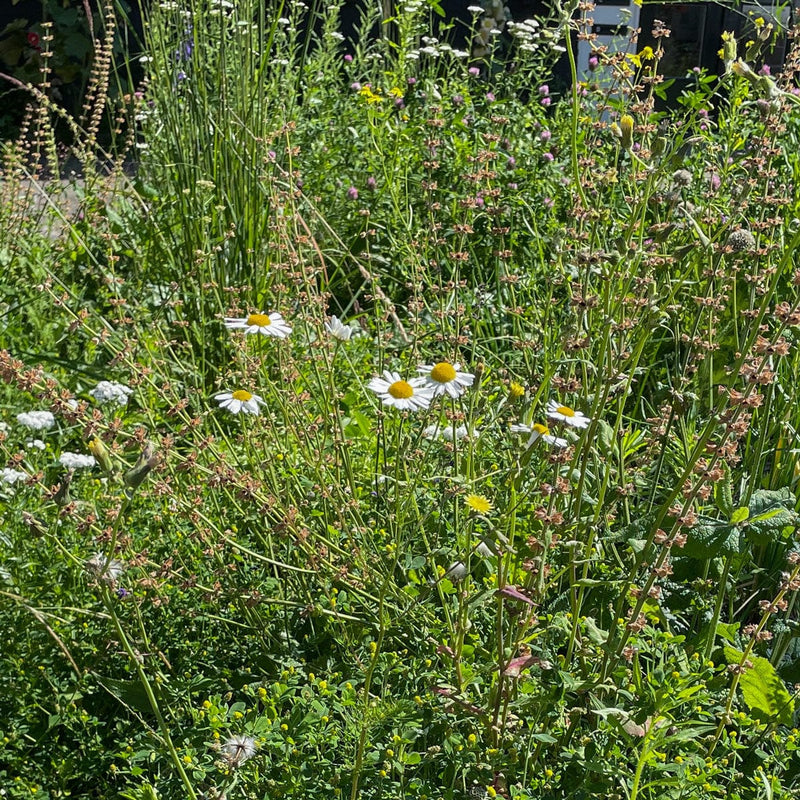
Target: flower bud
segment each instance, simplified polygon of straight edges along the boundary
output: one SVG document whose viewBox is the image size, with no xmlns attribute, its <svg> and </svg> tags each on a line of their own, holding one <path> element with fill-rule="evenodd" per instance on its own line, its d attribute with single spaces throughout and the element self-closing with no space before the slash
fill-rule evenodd
<svg viewBox="0 0 800 800">
<path fill-rule="evenodd" d="M 101 439 L 96 437 L 89 442 L 88 447 L 91 454 L 104 472 L 110 475 L 113 473 L 113 466 L 109 451 Z"/>
<path fill-rule="evenodd" d="M 147 444 L 138 459 L 134 467 L 124 474 L 123 480 L 126 486 L 132 491 L 138 488 L 143 482 L 149 473 L 158 462 L 159 458 L 158 454 L 153 450 L 152 445 Z"/>
<path fill-rule="evenodd" d="M 626 114 L 620 118 L 619 122 L 620 136 L 622 147 L 627 150 L 631 150 L 633 143 L 634 118 L 630 115 Z"/>
</svg>

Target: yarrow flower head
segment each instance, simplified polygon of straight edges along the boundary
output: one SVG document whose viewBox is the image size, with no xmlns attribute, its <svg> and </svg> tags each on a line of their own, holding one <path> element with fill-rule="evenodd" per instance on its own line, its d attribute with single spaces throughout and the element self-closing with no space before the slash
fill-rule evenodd
<svg viewBox="0 0 800 800">
<path fill-rule="evenodd" d="M 348 341 L 352 338 L 353 330 L 350 326 L 343 324 L 335 315 L 330 317 L 329 321 L 325 322 L 325 326 L 326 330 L 332 338 L 342 341 Z"/>
<path fill-rule="evenodd" d="M 224 323 L 226 328 L 230 330 L 244 330 L 246 335 L 255 334 L 260 334 L 282 339 L 288 337 L 292 330 L 278 311 L 267 314 L 263 313 L 253 313 L 244 318 L 225 318 Z"/>
<path fill-rule="evenodd" d="M 103 404 L 112 403 L 121 406 L 127 405 L 128 401 L 134 390 L 123 384 L 111 381 L 101 381 L 89 393 L 98 403 Z"/>
<path fill-rule="evenodd" d="M 96 463 L 95 458 L 91 455 L 87 455 L 70 452 L 63 452 L 59 458 L 59 463 L 64 467 L 68 469 L 86 469 L 94 467 Z"/>
<path fill-rule="evenodd" d="M 521 424 L 515 424 L 511 425 L 511 433 L 526 433 L 531 435 L 526 445 L 526 449 L 531 447 L 540 437 L 546 444 L 559 448 L 565 448 L 568 444 L 567 440 L 551 435 L 549 429 L 546 425 L 537 423 L 532 426 Z"/>
<path fill-rule="evenodd" d="M 240 734 L 234 735 L 229 738 L 219 746 L 223 758 L 228 765 L 232 767 L 239 767 L 256 754 L 257 746 L 254 738 L 246 735 Z"/>
<path fill-rule="evenodd" d="M 11 485 L 23 480 L 27 480 L 28 476 L 27 473 L 7 467 L 0 470 L 0 483 Z"/>
<path fill-rule="evenodd" d="M 549 400 L 547 407 L 547 416 L 551 419 L 562 422 L 569 426 L 577 428 L 585 428 L 589 426 L 591 419 L 585 416 L 582 412 L 574 410 L 568 406 L 560 405 L 556 400 Z"/>
<path fill-rule="evenodd" d="M 464 499 L 464 503 L 469 509 L 479 514 L 486 514 L 491 510 L 492 505 L 489 499 L 484 496 L 476 494 L 468 494 Z"/>
<path fill-rule="evenodd" d="M 432 390 L 426 386 L 425 378 L 413 378 L 408 381 L 403 380 L 398 373 L 386 370 L 381 377 L 373 378 L 368 384 L 368 388 L 377 394 L 384 405 L 402 410 L 414 411 L 427 409 L 434 396 Z"/>
<path fill-rule="evenodd" d="M 32 430 L 38 431 L 43 430 L 47 430 L 51 428 L 55 425 L 55 417 L 50 411 L 41 411 L 21 412 L 16 416 L 17 421 L 22 425 Z"/>
<path fill-rule="evenodd" d="M 228 410 L 235 415 L 240 413 L 255 415 L 259 415 L 261 406 L 266 402 L 259 396 L 242 389 L 231 392 L 226 392 L 220 393 L 214 396 L 214 400 L 218 402 L 221 408 Z"/>
<path fill-rule="evenodd" d="M 467 388 L 473 384 L 475 375 L 459 371 L 460 365 L 447 362 L 440 362 L 435 364 L 423 364 L 417 370 L 423 377 L 428 388 L 432 389 L 434 397 L 446 394 L 452 398 L 457 398 L 465 392 Z"/>
</svg>

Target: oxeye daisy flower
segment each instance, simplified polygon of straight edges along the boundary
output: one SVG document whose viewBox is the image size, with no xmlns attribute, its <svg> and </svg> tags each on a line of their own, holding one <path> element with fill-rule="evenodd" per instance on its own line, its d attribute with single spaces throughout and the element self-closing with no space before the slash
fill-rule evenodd
<svg viewBox="0 0 800 800">
<path fill-rule="evenodd" d="M 246 335 L 255 334 L 260 334 L 277 338 L 286 338 L 292 332 L 292 328 L 288 325 L 280 313 L 274 312 L 268 314 L 262 313 L 253 313 L 244 318 L 225 318 L 224 323 L 226 328 L 230 330 L 244 330 Z"/>
<path fill-rule="evenodd" d="M 560 405 L 556 400 L 549 400 L 547 407 L 547 416 L 551 419 L 563 422 L 569 426 L 577 428 L 585 428 L 589 426 L 591 419 L 585 416 L 582 412 L 574 410 L 568 406 Z"/>
<path fill-rule="evenodd" d="M 214 400 L 218 402 L 221 408 L 228 410 L 233 414 L 238 414 L 241 412 L 246 414 L 257 415 L 260 413 L 260 405 L 263 405 L 265 401 L 259 396 L 251 393 L 245 390 L 235 390 L 237 391 L 220 393 L 214 396 Z"/>
<path fill-rule="evenodd" d="M 465 505 L 471 510 L 479 514 L 485 514 L 489 512 L 492 507 L 490 500 L 484 496 L 476 494 L 468 494 L 464 499 Z"/>
<path fill-rule="evenodd" d="M 352 338 L 353 331 L 351 327 L 342 323 L 336 315 L 330 317 L 330 320 L 325 322 L 325 329 L 332 338 L 342 341 L 348 341 Z"/>
<path fill-rule="evenodd" d="M 427 387 L 423 378 L 413 378 L 408 381 L 403 380 L 398 373 L 387 370 L 383 372 L 383 377 L 373 378 L 368 384 L 368 388 L 380 396 L 381 400 L 384 405 L 402 410 L 423 410 L 428 408 L 434 396 L 432 390 Z"/>
<path fill-rule="evenodd" d="M 420 365 L 418 371 L 423 377 L 428 387 L 433 390 L 434 397 L 446 394 L 452 398 L 457 398 L 465 392 L 468 387 L 472 385 L 475 375 L 459 371 L 460 365 L 447 362 L 440 362 L 435 364 Z"/>
<path fill-rule="evenodd" d="M 548 426 L 538 423 L 531 426 L 520 424 L 511 425 L 511 433 L 529 433 L 530 437 L 526 445 L 526 449 L 531 447 L 540 437 L 545 443 L 558 448 L 565 448 L 568 444 L 567 440 L 551 435 Z"/>
</svg>

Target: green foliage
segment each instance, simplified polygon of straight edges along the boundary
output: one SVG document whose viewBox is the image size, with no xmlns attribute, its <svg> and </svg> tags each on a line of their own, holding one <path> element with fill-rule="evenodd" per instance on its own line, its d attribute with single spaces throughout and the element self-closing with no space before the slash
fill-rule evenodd
<svg viewBox="0 0 800 800">
<path fill-rule="evenodd" d="M 792 798 L 800 789 L 794 682 L 798 680 L 797 384 L 800 289 L 796 275 L 800 119 L 790 92 L 760 105 L 765 85 L 738 74 L 697 79 L 680 112 L 656 113 L 652 105 L 659 55 L 604 61 L 583 94 L 543 86 L 557 45 L 571 47 L 566 12 L 507 42 L 513 70 L 488 32 L 471 57 L 426 40 L 438 3 L 401 5 L 389 21 L 370 10 L 355 42 L 338 37 L 339 4 L 156 3 L 149 23 L 147 90 L 126 105 L 139 170 L 127 181 L 120 152 L 109 180 L 93 171 L 97 132 L 74 127 L 87 176 L 69 204 L 56 188 L 27 185 L 24 164 L 51 152 L 53 103 L 45 99 L 33 119 L 36 146 L 8 148 L 0 207 L 1 344 L 0 623 L 9 632 L 0 651 L 0 784 L 7 797 L 184 798 L 530 798 Z M 441 397 L 421 384 L 455 372 Z"/>
</svg>

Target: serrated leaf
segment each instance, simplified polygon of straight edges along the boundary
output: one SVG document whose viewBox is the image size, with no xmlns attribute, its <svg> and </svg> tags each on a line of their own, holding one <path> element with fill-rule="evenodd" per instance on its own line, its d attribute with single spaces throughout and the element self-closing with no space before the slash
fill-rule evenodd
<svg viewBox="0 0 800 800">
<path fill-rule="evenodd" d="M 750 508 L 742 506 L 736 509 L 731 515 L 730 519 L 730 523 L 734 525 L 741 523 L 749 519 L 750 515 Z"/>
<path fill-rule="evenodd" d="M 745 530 L 747 538 L 756 545 L 765 545 L 780 538 L 783 529 L 797 523 L 797 515 L 793 509 L 796 501 L 794 495 L 787 489 L 779 490 L 759 490 L 754 493 L 749 504 L 750 517 Z"/>
<path fill-rule="evenodd" d="M 740 529 L 736 526 L 725 523 L 708 520 L 697 525 L 690 531 L 683 553 L 688 556 L 698 559 L 707 559 L 722 555 L 738 554 L 742 552 L 744 544 Z"/>
<path fill-rule="evenodd" d="M 785 725 L 792 725 L 794 710 L 794 701 L 772 665 L 767 659 L 758 656 L 750 655 L 746 661 L 751 664 L 740 677 L 739 683 L 745 703 L 753 715 L 767 722 L 779 722 Z M 730 664 L 741 664 L 742 652 L 730 647 L 724 647 L 725 660 Z"/>
</svg>

